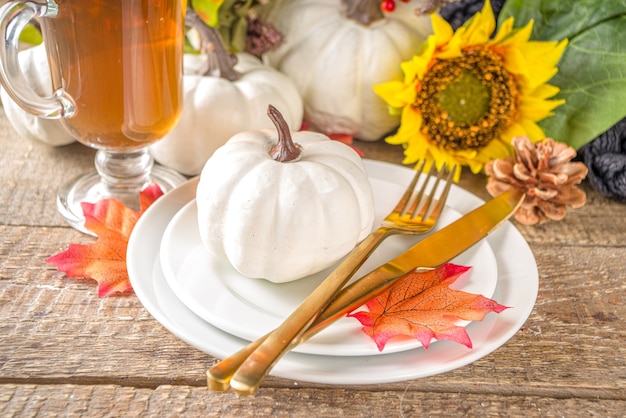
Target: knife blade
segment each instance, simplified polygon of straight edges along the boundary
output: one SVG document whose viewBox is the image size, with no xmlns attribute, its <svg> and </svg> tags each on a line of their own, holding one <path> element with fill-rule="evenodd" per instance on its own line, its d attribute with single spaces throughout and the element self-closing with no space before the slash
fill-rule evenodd
<svg viewBox="0 0 626 418">
<path fill-rule="evenodd" d="M 384 291 L 398 279 L 407 273 L 417 269 L 432 269 L 443 265 L 473 246 L 484 238 L 510 217 L 517 209 L 523 200 L 524 194 L 516 190 L 510 190 L 486 203 L 443 228 L 422 240 L 397 257 L 375 269 L 340 291 L 302 336 L 302 340 L 295 344 L 309 338 L 340 317 L 358 308 Z"/>
<path fill-rule="evenodd" d="M 361 306 L 384 291 L 403 275 L 416 269 L 430 269 L 438 267 L 454 258 L 473 246 L 508 219 L 517 210 L 525 195 L 517 190 L 510 190 L 497 197 L 492 199 L 443 228 L 420 241 L 405 252 L 362 277 L 340 291 L 324 310 L 312 323 L 300 338 L 291 342 L 289 349 L 310 338 L 338 319 Z M 230 378 L 251 353 L 264 341 L 265 337 L 261 337 L 227 359 L 220 362 L 207 371 L 207 383 L 210 390 L 223 391 L 230 387 Z"/>
</svg>

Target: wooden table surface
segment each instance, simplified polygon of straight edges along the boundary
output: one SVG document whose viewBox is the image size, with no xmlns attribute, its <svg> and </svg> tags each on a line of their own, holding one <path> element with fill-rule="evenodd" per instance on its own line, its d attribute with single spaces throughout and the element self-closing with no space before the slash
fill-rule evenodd
<svg viewBox="0 0 626 418">
<path fill-rule="evenodd" d="M 529 244 L 537 261 L 540 284 L 538 299 L 529 320 L 513 338 L 490 355 L 464 367 L 432 377 L 396 383 L 355 386 L 338 386 L 297 382 L 269 376 L 255 397 L 240 397 L 232 393 L 212 393 L 206 387 L 205 370 L 217 360 L 177 339 L 154 319 L 135 296 L 98 298 L 94 281 L 67 278 L 43 260 L 67 248 L 70 243 L 89 243 L 92 239 L 68 227 L 55 210 L 55 193 L 63 183 L 92 167 L 94 151 L 78 144 L 56 148 L 18 137 L 0 109 L 0 407 L 0 416 L 378 416 L 382 417 L 429 416 L 625 416 L 626 411 L 626 206 L 600 196 L 585 184 L 589 203 L 583 208 L 570 212 L 564 221 L 527 227 L 515 223 Z M 367 157 L 401 164 L 401 148 L 379 142 L 358 144 Z M 465 173 L 459 184 L 482 198 L 487 198 L 484 177 Z"/>
</svg>

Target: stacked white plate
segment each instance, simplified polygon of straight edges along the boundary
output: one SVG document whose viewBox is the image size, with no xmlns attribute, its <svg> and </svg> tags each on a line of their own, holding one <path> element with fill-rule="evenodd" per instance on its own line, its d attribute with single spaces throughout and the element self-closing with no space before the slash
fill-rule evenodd
<svg viewBox="0 0 626 418">
<path fill-rule="evenodd" d="M 195 199 L 197 179 L 193 179 L 156 201 L 137 223 L 129 242 L 127 258 L 129 276 L 136 294 L 145 307 L 165 328 L 189 344 L 217 358 L 225 358 L 280 324 L 324 277 L 329 270 L 291 283 L 277 284 L 241 276 L 226 261 L 215 259 L 201 245 L 197 225 Z M 361 331 L 359 322 L 351 317 L 341 319 L 281 359 L 270 373 L 276 376 L 303 381 L 338 384 L 371 384 L 406 380 L 434 375 L 466 365 L 489 354 L 510 339 L 525 322 L 533 308 L 538 290 L 538 272 L 532 252 L 521 235 L 510 222 L 506 222 L 498 230 L 451 262 L 473 267 L 453 284 L 453 288 L 490 297 L 509 308 L 499 314 L 491 313 L 481 322 L 464 323 L 473 345 L 471 349 L 451 341 L 436 341 L 426 350 L 413 338 L 392 339 L 381 353 L 374 342 Z M 410 168 L 369 160 L 364 161 L 374 192 L 377 224 L 394 206 L 414 173 Z M 406 250 L 421 237 L 394 236 L 386 240 L 355 275 L 355 279 Z M 442 227 L 483 203 L 478 197 L 454 185 L 438 227 Z"/>
</svg>

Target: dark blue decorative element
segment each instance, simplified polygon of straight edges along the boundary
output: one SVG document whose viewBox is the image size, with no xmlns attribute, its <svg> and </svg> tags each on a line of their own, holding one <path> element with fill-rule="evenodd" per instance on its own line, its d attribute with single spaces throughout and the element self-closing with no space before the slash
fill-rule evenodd
<svg viewBox="0 0 626 418">
<path fill-rule="evenodd" d="M 476 13 L 482 10 L 484 4 L 484 0 L 458 0 L 456 1 L 448 2 L 440 9 L 440 15 L 449 22 L 454 29 L 455 30 Z M 506 0 L 491 0 L 491 5 L 496 19 Z"/>
<path fill-rule="evenodd" d="M 603 195 L 617 200 L 626 204 L 626 117 L 611 128 L 590 142 L 579 149 L 577 159 L 583 162 L 589 170 L 587 178 L 594 189 L 595 189 Z"/>
</svg>

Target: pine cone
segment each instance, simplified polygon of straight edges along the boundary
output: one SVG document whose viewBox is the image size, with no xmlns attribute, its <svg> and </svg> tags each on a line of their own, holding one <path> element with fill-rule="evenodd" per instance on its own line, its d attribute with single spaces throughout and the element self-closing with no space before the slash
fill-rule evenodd
<svg viewBox="0 0 626 418">
<path fill-rule="evenodd" d="M 515 157 L 490 161 L 485 167 L 485 171 L 488 177 L 487 190 L 494 197 L 512 188 L 518 189 L 524 192 L 526 196 L 524 201 L 516 213 L 516 219 L 522 223 L 529 225 L 549 220 L 559 220 L 565 218 L 567 207 L 578 208 L 584 205 L 586 201 L 586 193 L 577 187 L 587 175 L 587 168 L 582 162 L 570 162 L 576 155 L 576 151 L 567 145 L 548 138 L 534 145 L 527 137 L 521 136 L 513 139 L 512 143 L 515 149 Z"/>
</svg>

